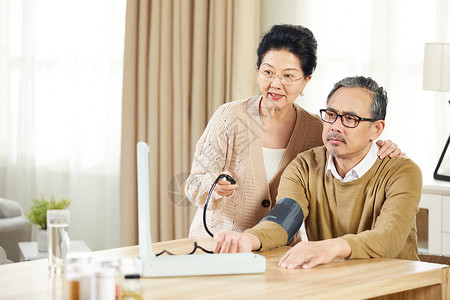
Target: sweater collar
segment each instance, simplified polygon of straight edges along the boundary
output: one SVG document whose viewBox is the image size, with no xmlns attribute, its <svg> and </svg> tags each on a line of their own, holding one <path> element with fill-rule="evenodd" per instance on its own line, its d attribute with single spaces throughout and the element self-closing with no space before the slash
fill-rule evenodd
<svg viewBox="0 0 450 300">
<path fill-rule="evenodd" d="M 378 146 L 372 141 L 372 145 L 369 151 L 363 159 L 353 168 L 347 172 L 343 178 L 338 174 L 337 170 L 331 155 L 328 156 L 328 160 L 326 170 L 326 175 L 330 178 L 330 173 L 339 180 L 343 182 L 347 182 L 355 180 L 362 177 L 369 169 L 373 166 L 377 159 Z"/>
</svg>

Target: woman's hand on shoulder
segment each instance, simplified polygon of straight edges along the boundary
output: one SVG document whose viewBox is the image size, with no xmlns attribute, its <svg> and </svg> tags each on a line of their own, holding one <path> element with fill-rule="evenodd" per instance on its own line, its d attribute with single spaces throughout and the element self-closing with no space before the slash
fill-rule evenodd
<svg viewBox="0 0 450 300">
<path fill-rule="evenodd" d="M 381 160 L 388 156 L 392 158 L 398 156 L 405 156 L 405 153 L 402 152 L 400 148 L 398 148 L 398 145 L 394 143 L 390 140 L 382 141 L 384 140 L 379 140 L 375 143 L 381 147 L 377 153 Z"/>
</svg>

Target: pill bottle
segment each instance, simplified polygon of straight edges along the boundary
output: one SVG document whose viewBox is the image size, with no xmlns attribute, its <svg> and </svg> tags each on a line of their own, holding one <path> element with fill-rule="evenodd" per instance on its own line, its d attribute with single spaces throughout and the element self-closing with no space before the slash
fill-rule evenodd
<svg viewBox="0 0 450 300">
<path fill-rule="evenodd" d="M 93 270 L 91 277 L 91 295 L 90 300 L 111 300 L 116 299 L 116 283 L 115 276 L 116 278 L 116 273 L 114 268 L 106 267 L 98 267 Z"/>
<path fill-rule="evenodd" d="M 140 275 L 138 274 L 125 274 L 124 277 L 122 281 L 121 294 L 121 300 L 142 300 L 143 298 L 143 292 L 142 285 L 140 279 Z"/>
<path fill-rule="evenodd" d="M 115 292 L 116 294 L 114 299 L 118 300 L 120 298 L 121 280 L 122 277 L 120 269 L 121 259 L 118 257 L 98 257 L 100 258 L 96 258 L 95 265 L 98 268 L 110 268 L 114 270 L 115 288 Z"/>
<path fill-rule="evenodd" d="M 91 269 L 91 257 L 90 253 L 68 253 L 66 258 L 67 262 L 66 269 L 67 270 L 66 277 L 66 289 L 65 293 L 66 295 L 65 299 L 74 300 L 89 299 L 90 295 L 90 279 L 92 270 Z"/>
<path fill-rule="evenodd" d="M 127 257 L 123 257 L 120 264 L 121 266 L 120 270 L 122 275 L 121 286 L 121 300 L 139 300 L 143 299 L 143 290 L 138 268 L 136 265 L 135 259 Z"/>
</svg>

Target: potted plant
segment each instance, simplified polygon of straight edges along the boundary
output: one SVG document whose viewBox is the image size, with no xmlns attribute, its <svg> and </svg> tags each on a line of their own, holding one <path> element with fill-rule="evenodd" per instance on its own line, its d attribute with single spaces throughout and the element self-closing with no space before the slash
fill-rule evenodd
<svg viewBox="0 0 450 300">
<path fill-rule="evenodd" d="M 48 202 L 41 193 L 40 197 L 34 200 L 29 212 L 26 216 L 29 223 L 38 226 L 37 237 L 38 246 L 38 250 L 46 252 L 47 250 L 47 210 L 58 209 L 66 209 L 70 204 L 70 200 L 66 199 L 62 199 L 57 202 L 53 194 Z"/>
</svg>

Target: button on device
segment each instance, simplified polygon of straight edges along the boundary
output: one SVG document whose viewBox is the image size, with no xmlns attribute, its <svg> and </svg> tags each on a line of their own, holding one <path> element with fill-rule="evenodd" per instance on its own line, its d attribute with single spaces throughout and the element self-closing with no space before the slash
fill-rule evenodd
<svg viewBox="0 0 450 300">
<path fill-rule="evenodd" d="M 269 207 L 270 205 L 270 201 L 266 199 L 267 200 L 263 200 L 261 204 L 262 204 L 263 207 Z"/>
</svg>

